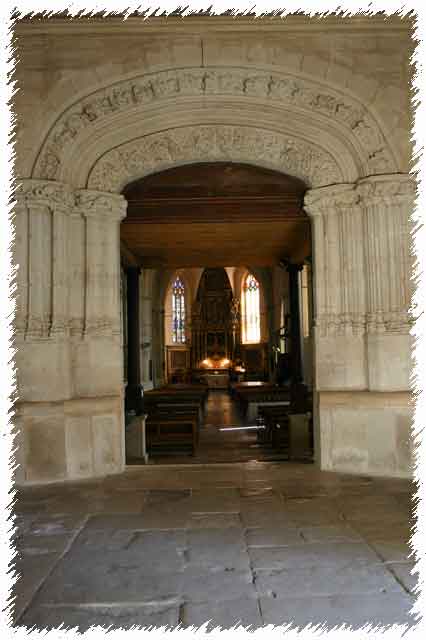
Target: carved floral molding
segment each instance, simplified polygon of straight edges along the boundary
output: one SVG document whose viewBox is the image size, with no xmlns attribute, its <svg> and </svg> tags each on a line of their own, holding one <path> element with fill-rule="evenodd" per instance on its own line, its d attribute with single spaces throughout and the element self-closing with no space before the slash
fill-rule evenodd
<svg viewBox="0 0 426 640">
<path fill-rule="evenodd" d="M 89 176 L 88 185 L 91 189 L 114 192 L 120 191 L 130 180 L 177 165 L 191 162 L 223 160 L 254 162 L 271 167 L 299 178 L 309 185 L 313 186 L 341 181 L 341 174 L 338 166 L 332 155 L 310 143 L 258 128 L 226 125 L 202 125 L 195 127 L 186 126 L 145 136 L 124 144 L 105 154 L 94 166 Z"/>
<path fill-rule="evenodd" d="M 313 81 L 296 77 L 289 74 L 281 74 L 260 70 L 240 68 L 201 68 L 197 67 L 156 72 L 120 82 L 94 92 L 75 103 L 59 117 L 48 133 L 34 167 L 33 176 L 47 179 L 57 179 L 68 147 L 82 137 L 89 135 L 91 128 L 109 118 L 129 112 L 154 107 L 164 100 L 174 100 L 205 96 L 226 96 L 254 98 L 314 116 L 321 116 L 330 120 L 337 126 L 343 127 L 356 142 L 363 155 L 365 175 L 379 173 L 393 173 L 396 169 L 395 161 L 377 122 L 362 104 L 349 96 Z"/>
</svg>

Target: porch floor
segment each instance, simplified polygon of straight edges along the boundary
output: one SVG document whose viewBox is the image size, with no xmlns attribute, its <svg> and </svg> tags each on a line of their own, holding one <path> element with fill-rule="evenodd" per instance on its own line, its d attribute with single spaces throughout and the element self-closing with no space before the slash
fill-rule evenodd
<svg viewBox="0 0 426 640">
<path fill-rule="evenodd" d="M 349 624 L 358 629 L 361 625 L 416 624 L 410 611 L 415 601 L 416 576 L 410 573 L 414 565 L 409 546 L 412 483 L 407 480 L 373 478 L 321 472 L 311 465 L 252 462 L 239 464 L 129 467 L 125 473 L 96 481 L 20 489 L 16 509 L 16 543 L 20 556 L 15 566 L 22 574 L 15 589 L 14 624 L 38 628 L 75 627 L 84 632 L 91 625 L 127 629 L 133 626 L 199 626 L 211 619 L 210 627 L 230 628 L 239 622 L 254 629 L 267 625 L 291 624 L 302 627 L 310 623 L 328 626 Z"/>
</svg>

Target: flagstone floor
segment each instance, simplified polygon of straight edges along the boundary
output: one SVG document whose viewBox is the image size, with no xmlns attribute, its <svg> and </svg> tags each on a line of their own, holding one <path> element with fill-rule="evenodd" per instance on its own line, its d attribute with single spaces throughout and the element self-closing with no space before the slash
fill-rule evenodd
<svg viewBox="0 0 426 640">
<path fill-rule="evenodd" d="M 200 626 L 210 620 L 209 627 L 230 628 L 238 623 L 255 630 L 264 625 L 292 624 L 300 628 L 311 623 L 330 627 L 347 623 L 356 629 L 367 623 L 380 626 L 392 624 L 415 625 L 418 619 L 410 612 L 415 602 L 416 575 L 411 574 L 415 563 L 409 547 L 412 482 L 319 472 L 313 465 L 253 462 L 239 464 L 142 467 L 129 468 L 122 474 L 95 481 L 21 489 L 15 508 L 17 531 L 14 538 L 19 553 L 16 568 L 22 574 L 13 592 L 16 597 L 13 617 L 15 626 L 43 628 L 76 627 L 82 632 L 94 624 L 112 628 Z"/>
</svg>

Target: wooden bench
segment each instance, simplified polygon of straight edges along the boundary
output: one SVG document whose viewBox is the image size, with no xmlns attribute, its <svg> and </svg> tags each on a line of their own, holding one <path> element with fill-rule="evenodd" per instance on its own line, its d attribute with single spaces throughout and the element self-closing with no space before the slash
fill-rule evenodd
<svg viewBox="0 0 426 640">
<path fill-rule="evenodd" d="M 198 405 L 165 405 L 159 404 L 152 408 L 152 409 L 148 415 L 151 419 L 157 418 L 166 419 L 175 419 L 179 420 L 189 418 L 191 421 L 195 419 L 196 423 L 196 444 L 198 444 L 201 423 L 200 422 L 199 408 Z"/>
<path fill-rule="evenodd" d="M 287 448 L 289 440 L 289 422 L 290 406 L 288 402 L 286 405 L 265 405 L 259 408 L 259 415 L 264 418 L 265 428 L 260 440 L 267 444 L 271 444 L 274 448 L 278 449 Z"/>
<path fill-rule="evenodd" d="M 274 448 L 281 449 L 289 449 L 289 457 L 301 455 L 301 451 L 312 449 L 312 421 L 310 417 L 312 413 L 312 396 L 304 384 L 296 384 L 291 386 L 289 390 L 290 398 L 288 402 L 276 405 L 265 404 L 259 407 L 259 415 L 263 416 L 265 424 L 264 437 L 266 443 L 271 443 Z"/>
<path fill-rule="evenodd" d="M 154 414 L 148 416 L 146 423 L 146 431 L 147 447 L 148 451 L 151 455 L 156 452 L 176 452 L 177 448 L 183 447 L 190 450 L 192 456 L 195 454 L 198 440 L 198 417 L 194 414 L 170 415 Z"/>
<path fill-rule="evenodd" d="M 152 406 L 159 403 L 166 404 L 183 404 L 188 403 L 200 405 L 200 415 L 203 416 L 208 390 L 203 387 L 203 385 L 198 385 L 202 388 L 191 388 L 193 385 L 172 385 L 173 388 L 163 387 L 145 392 L 144 401 L 146 407 Z"/>
<path fill-rule="evenodd" d="M 290 405 L 290 390 L 287 388 L 282 388 L 271 384 L 260 387 L 246 387 L 240 388 L 238 384 L 234 389 L 235 396 L 239 402 L 242 413 L 247 421 L 251 421 L 255 419 L 259 409 L 265 405 L 277 405 L 281 406 L 286 403 Z"/>
</svg>

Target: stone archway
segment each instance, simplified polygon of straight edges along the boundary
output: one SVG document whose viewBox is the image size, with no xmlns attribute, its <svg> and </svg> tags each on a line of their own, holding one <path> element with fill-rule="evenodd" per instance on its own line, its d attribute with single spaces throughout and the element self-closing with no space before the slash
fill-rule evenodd
<svg viewBox="0 0 426 640">
<path fill-rule="evenodd" d="M 48 130 L 29 179 L 21 180 L 16 195 L 17 254 L 19 262 L 17 324 L 19 407 L 21 482 L 36 482 L 101 475 L 124 469 L 122 362 L 120 343 L 119 280 L 119 224 L 127 209 L 121 190 L 130 180 L 180 164 L 214 160 L 244 162 L 282 171 L 305 180 L 309 188 L 304 207 L 313 220 L 314 231 L 316 388 L 318 399 L 317 449 L 321 468 L 398 475 L 408 474 L 409 454 L 395 445 L 381 456 L 377 440 L 364 425 L 386 407 L 393 407 L 390 428 L 381 420 L 382 435 L 397 443 L 405 439 L 409 428 L 407 397 L 409 386 L 409 213 L 415 192 L 412 177 L 398 173 L 398 162 L 375 115 L 355 98 L 307 78 L 262 69 L 221 68 L 168 70 L 120 82 L 90 94 L 65 108 Z M 259 126 L 259 107 L 264 118 Z"/>
</svg>

